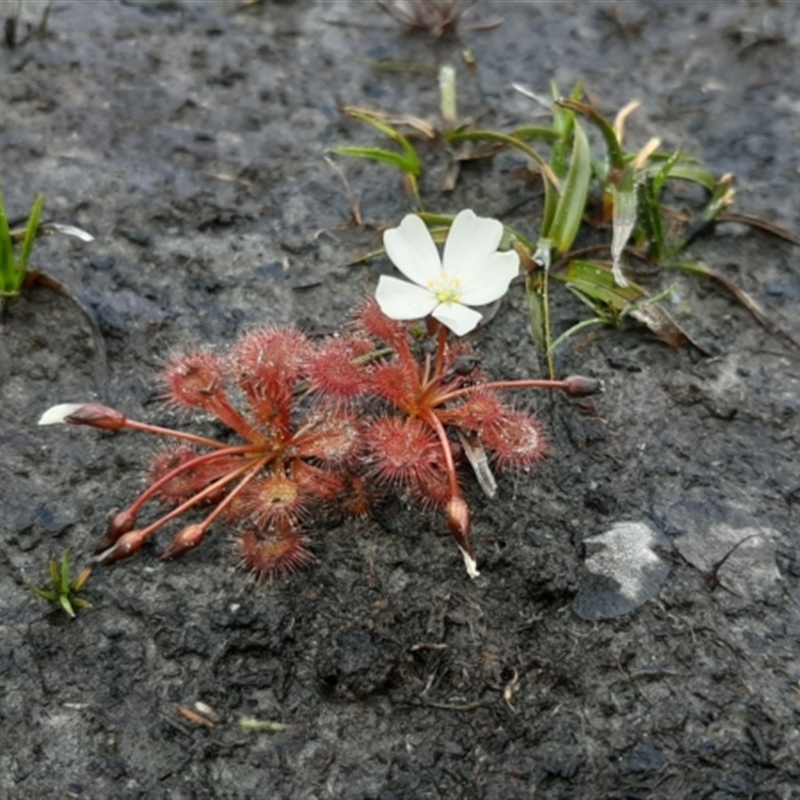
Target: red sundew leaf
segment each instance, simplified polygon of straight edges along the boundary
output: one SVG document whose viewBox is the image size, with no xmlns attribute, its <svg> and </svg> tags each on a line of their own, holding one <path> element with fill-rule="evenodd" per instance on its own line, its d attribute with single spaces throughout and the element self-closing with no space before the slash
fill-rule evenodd
<svg viewBox="0 0 800 800">
<path fill-rule="evenodd" d="M 159 497 L 171 504 L 175 504 L 186 500 L 200 492 L 216 480 L 239 469 L 242 464 L 242 456 L 221 454 L 218 458 L 213 458 L 195 467 L 190 467 L 165 483 L 158 491 Z M 152 484 L 163 478 L 170 472 L 188 464 L 200 455 L 190 445 L 179 445 L 165 448 L 156 454 L 151 468 L 150 479 Z M 214 503 L 214 499 L 210 498 L 205 503 Z"/>
<path fill-rule="evenodd" d="M 327 464 L 340 464 L 352 459 L 358 450 L 360 442 L 360 425 L 354 416 L 345 412 L 322 409 L 310 414 L 293 438 L 291 445 L 293 451 L 302 458 L 316 459 Z"/>
<path fill-rule="evenodd" d="M 425 464 L 425 469 L 413 476 L 408 486 L 411 496 L 425 505 L 437 507 L 445 507 L 452 498 L 452 490 L 441 453 L 436 454 L 430 454 Z"/>
<path fill-rule="evenodd" d="M 512 411 L 494 392 L 476 387 L 475 391 L 470 394 L 467 399 L 455 406 L 436 409 L 435 413 L 444 424 L 451 425 L 481 434 L 484 430 L 497 424 L 502 424 L 502 420 Z"/>
<path fill-rule="evenodd" d="M 295 386 L 304 377 L 305 365 L 314 352 L 310 341 L 299 331 L 292 329 L 270 328 L 245 334 L 234 347 L 231 355 L 229 368 L 239 386 L 246 395 L 256 420 L 263 425 L 270 426 L 276 421 L 281 429 L 287 429 L 293 401 Z"/>
<path fill-rule="evenodd" d="M 370 376 L 370 389 L 372 393 L 385 400 L 393 406 L 410 414 L 417 412 L 419 408 L 419 397 L 421 393 L 420 379 L 416 363 L 403 360 L 384 363 L 376 366 Z"/>
<path fill-rule="evenodd" d="M 256 526 L 261 530 L 284 530 L 294 528 L 306 515 L 310 498 L 302 489 L 298 481 L 277 473 L 273 473 L 252 479 L 227 509 L 227 515 L 237 521 L 244 521 Z"/>
<path fill-rule="evenodd" d="M 355 321 L 356 329 L 362 331 L 381 342 L 385 343 L 396 350 L 402 348 L 407 349 L 408 329 L 405 323 L 388 318 L 384 315 L 375 299 L 371 298 L 355 311 Z"/>
<path fill-rule="evenodd" d="M 168 401 L 178 406 L 208 410 L 215 401 L 228 401 L 225 389 L 225 366 L 223 360 L 212 353 L 199 351 L 175 358 L 167 365 L 162 374 L 162 380 L 165 386 Z"/>
<path fill-rule="evenodd" d="M 340 497 L 345 488 L 342 479 L 338 474 L 317 466 L 308 463 L 300 459 L 296 459 L 291 462 L 289 471 L 292 477 L 300 486 L 305 493 L 319 501 L 329 503 Z"/>
<path fill-rule="evenodd" d="M 510 466 L 525 468 L 529 467 L 541 460 L 547 450 L 541 427 L 531 414 L 520 411 L 508 410 L 503 417 L 481 434 L 481 440 L 485 448 L 491 452 L 494 461 L 501 467 Z"/>
<path fill-rule="evenodd" d="M 345 516 L 356 517 L 363 517 L 367 515 L 370 507 L 376 495 L 372 489 L 361 476 L 354 474 L 348 474 L 345 479 L 344 491 L 340 494 L 340 509 Z"/>
<path fill-rule="evenodd" d="M 269 580 L 293 572 L 311 560 L 312 556 L 307 546 L 307 537 L 294 529 L 282 532 L 247 530 L 237 537 L 236 544 L 242 567 L 251 571 L 258 580 Z"/>
<path fill-rule="evenodd" d="M 428 481 L 434 480 L 436 456 L 442 446 L 432 430 L 418 419 L 394 416 L 382 418 L 372 423 L 365 433 L 364 440 L 369 453 L 368 458 L 370 470 L 380 480 L 391 486 L 402 485 L 415 490 L 425 486 Z"/>
<path fill-rule="evenodd" d="M 322 344 L 308 361 L 307 374 L 312 392 L 318 392 L 331 400 L 351 401 L 364 393 L 368 389 L 367 368 L 357 360 L 375 350 L 375 346 L 365 338 L 356 336 L 330 340 Z"/>
</svg>

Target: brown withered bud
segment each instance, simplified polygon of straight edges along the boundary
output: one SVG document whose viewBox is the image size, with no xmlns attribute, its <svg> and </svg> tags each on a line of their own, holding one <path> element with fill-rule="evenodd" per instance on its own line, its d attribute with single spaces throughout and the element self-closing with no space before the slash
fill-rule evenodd
<svg viewBox="0 0 800 800">
<path fill-rule="evenodd" d="M 161 560 L 167 560 L 181 556 L 193 549 L 202 541 L 207 529 L 202 523 L 194 523 L 183 528 L 173 539 L 164 551 L 160 555 Z"/>
<path fill-rule="evenodd" d="M 65 421 L 71 424 L 86 425 L 107 430 L 118 431 L 126 425 L 126 418 L 122 413 L 109 407 L 98 404 L 90 403 L 84 405 L 66 417 Z"/>
<path fill-rule="evenodd" d="M 136 523 L 136 514 L 130 509 L 125 509 L 115 514 L 110 521 L 105 533 L 95 549 L 95 554 L 100 553 L 111 547 L 125 534 L 133 530 Z"/>
<path fill-rule="evenodd" d="M 598 393 L 602 393 L 604 389 L 602 381 L 596 379 L 578 375 L 571 375 L 564 379 L 563 384 L 563 391 L 567 394 L 574 397 L 583 397 Z"/>
</svg>

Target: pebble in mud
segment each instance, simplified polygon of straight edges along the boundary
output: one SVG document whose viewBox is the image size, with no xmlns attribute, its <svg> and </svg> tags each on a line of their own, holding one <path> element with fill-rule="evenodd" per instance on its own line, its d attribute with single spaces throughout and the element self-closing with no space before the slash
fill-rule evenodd
<svg viewBox="0 0 800 800">
<path fill-rule="evenodd" d="M 585 573 L 580 582 L 579 592 L 572 602 L 572 609 L 580 617 L 588 620 L 618 617 L 629 613 L 657 595 L 670 570 L 669 564 L 659 554 L 658 550 L 670 551 L 670 541 L 648 524 L 639 522 L 618 522 L 606 531 L 583 540 L 586 548 Z"/>
</svg>

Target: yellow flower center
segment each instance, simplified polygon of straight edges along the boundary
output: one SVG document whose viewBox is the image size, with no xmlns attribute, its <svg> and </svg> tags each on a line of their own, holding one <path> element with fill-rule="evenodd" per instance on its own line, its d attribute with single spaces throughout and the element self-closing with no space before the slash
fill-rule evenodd
<svg viewBox="0 0 800 800">
<path fill-rule="evenodd" d="M 433 292 L 440 303 L 455 303 L 460 301 L 461 295 L 461 282 L 459 278 L 450 278 L 446 273 L 442 273 L 437 279 L 427 282 L 427 288 Z"/>
</svg>

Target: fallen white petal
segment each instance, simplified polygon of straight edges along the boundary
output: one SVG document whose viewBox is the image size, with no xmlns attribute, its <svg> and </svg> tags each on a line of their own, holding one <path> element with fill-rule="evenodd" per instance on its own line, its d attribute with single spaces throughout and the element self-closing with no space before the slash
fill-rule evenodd
<svg viewBox="0 0 800 800">
<path fill-rule="evenodd" d="M 388 230 L 384 233 L 383 240 L 386 253 L 397 268 L 411 281 L 422 286 L 438 279 L 442 271 L 439 253 L 427 227 L 418 215 L 406 215 L 398 228 Z"/>
<path fill-rule="evenodd" d="M 482 321 L 482 314 L 459 303 L 441 303 L 433 309 L 432 316 L 458 336 L 462 336 L 472 331 Z"/>
<path fill-rule="evenodd" d="M 87 242 L 94 241 L 94 237 L 87 232 L 75 226 L 59 223 L 49 223 L 49 227 L 62 234 L 73 236 Z"/>
<path fill-rule="evenodd" d="M 409 320 L 420 319 L 430 314 L 437 305 L 437 298 L 430 290 L 411 283 L 387 276 L 381 276 L 375 294 L 376 299 L 383 313 L 391 319 L 400 320 Z"/>
<path fill-rule="evenodd" d="M 459 546 L 459 550 L 461 551 L 468 576 L 472 579 L 477 578 L 480 574 L 477 568 L 477 564 L 474 558 L 467 553 L 464 549 Z"/>
<path fill-rule="evenodd" d="M 503 234 L 503 226 L 498 220 L 478 217 L 469 208 L 458 213 L 454 219 L 445 244 L 442 263 L 444 272 L 451 277 L 457 277 L 463 280 L 478 271 L 482 271 L 484 263 L 497 249 Z"/>
<path fill-rule="evenodd" d="M 483 261 L 480 267 L 480 272 L 470 276 L 462 276 L 462 290 L 460 294 L 460 301 L 466 305 L 473 306 L 485 305 L 502 297 L 508 290 L 510 283 L 519 274 L 519 256 L 513 251 L 493 253 Z"/>
<path fill-rule="evenodd" d="M 53 406 L 43 413 L 37 424 L 42 425 L 65 424 L 66 418 L 83 407 L 85 403 L 76 404 L 70 403 L 66 403 Z"/>
</svg>

